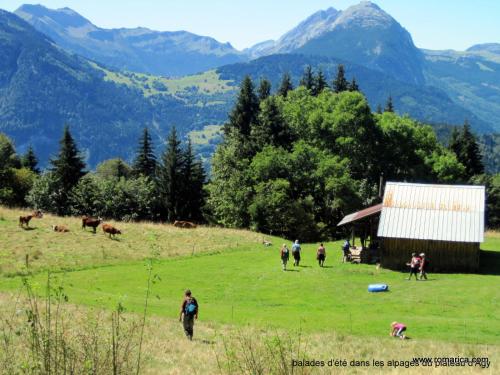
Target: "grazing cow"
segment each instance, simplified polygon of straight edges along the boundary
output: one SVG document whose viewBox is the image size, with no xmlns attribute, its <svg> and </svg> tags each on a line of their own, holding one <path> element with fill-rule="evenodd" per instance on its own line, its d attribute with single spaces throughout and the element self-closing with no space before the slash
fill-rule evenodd
<svg viewBox="0 0 500 375">
<path fill-rule="evenodd" d="M 178 220 L 174 221 L 173 225 L 176 227 L 191 229 L 193 229 L 197 227 L 197 226 L 195 223 L 187 221 L 176 221 Z"/>
<path fill-rule="evenodd" d="M 69 230 L 65 225 L 52 225 L 52 227 L 53 231 L 61 233 L 65 233 L 70 231 Z"/>
<path fill-rule="evenodd" d="M 102 227 L 104 233 L 108 233 L 110 238 L 113 236 L 113 239 L 116 234 L 120 234 L 121 236 L 121 231 L 118 229 L 109 224 L 103 224 Z"/>
<path fill-rule="evenodd" d="M 93 232 L 94 234 L 96 233 L 96 229 L 102 221 L 102 218 L 96 218 L 85 216 L 83 216 L 82 219 L 82 229 L 86 229 L 84 228 L 89 227 L 93 228 Z"/>
<path fill-rule="evenodd" d="M 21 226 L 22 227 L 25 223 L 26 227 L 29 227 L 29 223 L 32 218 L 41 218 L 43 217 L 43 213 L 39 210 L 35 211 L 33 211 L 30 215 L 22 216 L 19 217 L 19 226 Z"/>
</svg>

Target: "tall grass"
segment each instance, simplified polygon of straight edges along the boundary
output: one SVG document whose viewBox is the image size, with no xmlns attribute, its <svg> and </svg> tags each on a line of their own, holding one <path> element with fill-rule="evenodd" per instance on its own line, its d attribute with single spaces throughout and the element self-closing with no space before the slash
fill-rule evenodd
<svg viewBox="0 0 500 375">
<path fill-rule="evenodd" d="M 119 303 L 111 314 L 93 310 L 84 315 L 75 313 L 75 308 L 68 304 L 68 298 L 62 285 L 53 286 L 50 271 L 47 275 L 44 295 L 40 297 L 34 291 L 28 279 L 23 279 L 23 288 L 16 297 L 12 311 L 8 314 L 3 314 L 4 318 L 0 322 L 0 368 L 2 373 L 9 374 L 135 374 L 139 373 L 141 362 L 141 349 L 147 310 L 147 301 L 149 297 L 150 281 L 147 287 L 144 313 L 141 317 L 126 315 L 124 307 Z"/>
<path fill-rule="evenodd" d="M 265 335 L 255 335 L 255 332 L 240 330 L 233 334 L 221 337 L 223 344 L 223 350 L 215 353 L 218 369 L 221 374 L 240 374 L 257 375 L 274 374 L 279 375 L 302 374 L 309 374 L 311 370 L 306 367 L 293 367 L 293 360 L 306 357 L 307 355 L 305 351 L 307 346 L 303 339 L 300 331 L 294 334 L 277 333 Z"/>
</svg>

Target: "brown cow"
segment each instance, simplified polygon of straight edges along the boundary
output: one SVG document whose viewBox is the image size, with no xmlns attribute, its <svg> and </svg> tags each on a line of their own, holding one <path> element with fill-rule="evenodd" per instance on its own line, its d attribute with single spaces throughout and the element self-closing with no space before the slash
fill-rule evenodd
<svg viewBox="0 0 500 375">
<path fill-rule="evenodd" d="M 176 221 L 178 220 L 174 221 L 173 225 L 176 227 L 191 229 L 193 229 L 197 227 L 197 226 L 195 223 L 187 221 Z"/>
<path fill-rule="evenodd" d="M 32 218 L 42 218 L 43 216 L 43 215 L 42 211 L 38 210 L 37 211 L 33 211 L 30 215 L 22 216 L 19 217 L 19 226 L 21 226 L 22 227 L 25 223 L 27 228 L 28 226 L 29 228 L 29 223 Z"/>
<path fill-rule="evenodd" d="M 97 219 L 93 217 L 83 216 L 82 219 L 82 229 L 86 229 L 84 228 L 89 227 L 93 228 L 93 232 L 94 234 L 96 233 L 96 229 L 102 221 L 102 218 L 98 217 Z"/>
<path fill-rule="evenodd" d="M 118 229 L 109 224 L 103 224 L 102 227 L 104 233 L 108 233 L 110 238 L 113 236 L 113 239 L 116 234 L 120 234 L 121 236 L 121 231 Z"/>
<path fill-rule="evenodd" d="M 65 233 L 70 231 L 69 230 L 65 225 L 52 225 L 52 227 L 53 231 L 61 233 Z"/>
</svg>

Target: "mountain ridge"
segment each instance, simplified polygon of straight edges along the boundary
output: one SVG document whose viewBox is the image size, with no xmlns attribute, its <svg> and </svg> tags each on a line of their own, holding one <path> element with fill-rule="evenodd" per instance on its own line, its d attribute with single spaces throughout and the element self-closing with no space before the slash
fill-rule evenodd
<svg viewBox="0 0 500 375">
<path fill-rule="evenodd" d="M 199 35 L 185 31 L 157 31 L 142 27 L 110 29 L 100 28 L 70 8 L 64 8 L 53 10 L 40 5 L 22 5 L 14 13 L 48 36 L 62 47 L 82 56 L 122 70 L 128 70 L 166 76 L 181 76 L 211 69 L 217 66 L 244 60 L 244 55 L 232 47 L 231 43 L 222 43 L 210 37 Z"/>
</svg>

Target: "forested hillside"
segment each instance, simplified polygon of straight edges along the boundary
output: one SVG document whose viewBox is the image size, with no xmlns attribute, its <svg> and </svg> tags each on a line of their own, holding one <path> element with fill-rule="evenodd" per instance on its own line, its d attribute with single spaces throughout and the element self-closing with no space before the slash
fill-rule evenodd
<svg viewBox="0 0 500 375">
<path fill-rule="evenodd" d="M 366 96 L 371 106 L 375 109 L 378 105 L 384 106 L 390 95 L 394 102 L 396 113 L 407 114 L 416 119 L 431 124 L 444 124 L 457 125 L 462 123 L 466 117 L 475 129 L 491 130 L 488 125 L 473 114 L 452 102 L 444 92 L 436 88 L 404 83 L 376 70 L 369 69 L 363 66 L 333 58 L 314 56 L 284 54 L 269 56 L 257 59 L 247 63 L 241 63 L 225 66 L 218 69 L 222 79 L 240 82 L 248 74 L 255 80 L 265 77 L 270 80 L 275 91 L 283 74 L 289 73 L 292 79 L 292 83 L 297 86 L 307 66 L 311 66 L 315 71 L 321 70 L 327 82 L 331 83 L 335 75 L 339 64 L 344 64 L 346 75 L 349 80 L 355 78 L 361 90 Z M 444 112 L 442 108 L 448 108 Z"/>
<path fill-rule="evenodd" d="M 156 143 L 159 147 L 174 124 L 182 137 L 190 131 L 215 123 L 222 122 L 226 115 L 226 103 L 215 102 L 210 92 L 201 92 L 191 83 L 179 82 L 169 91 L 165 84 L 155 80 L 149 81 L 151 93 L 141 87 L 112 79 L 113 73 L 77 56 L 68 54 L 22 20 L 13 14 L 0 10 L 0 130 L 11 137 L 22 153 L 31 143 L 43 166 L 57 149 L 57 140 L 65 124 L 69 125 L 85 156 L 87 163 L 93 168 L 99 161 L 118 156 L 130 161 L 133 154 L 131 150 L 144 127 L 151 128 Z M 207 78 L 203 77 L 199 80 L 206 82 Z M 202 95 L 206 102 L 200 100 Z"/>
</svg>

